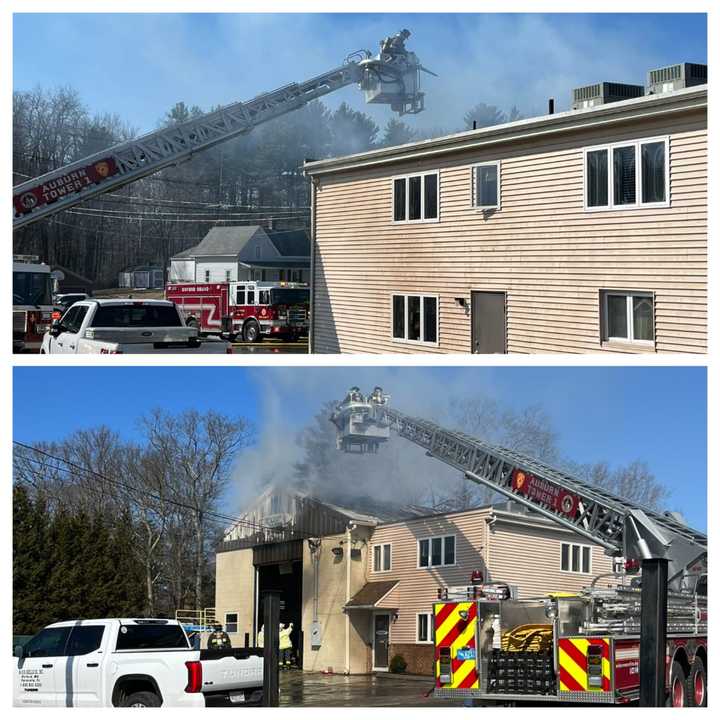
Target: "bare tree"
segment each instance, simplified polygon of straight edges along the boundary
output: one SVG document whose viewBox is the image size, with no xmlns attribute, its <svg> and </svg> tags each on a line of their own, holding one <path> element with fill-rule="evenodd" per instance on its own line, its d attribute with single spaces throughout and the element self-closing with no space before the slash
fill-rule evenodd
<svg viewBox="0 0 720 720">
<path fill-rule="evenodd" d="M 161 410 L 154 410 L 141 421 L 147 436 L 149 445 L 168 469 L 171 477 L 173 499 L 187 508 L 184 518 L 193 527 L 194 539 L 194 600 L 196 609 L 202 608 L 204 563 L 208 533 L 209 513 L 217 510 L 218 503 L 227 488 L 231 465 L 237 452 L 248 445 L 253 436 L 253 429 L 245 418 L 231 418 L 212 411 L 202 414 L 195 410 L 189 410 L 177 415 L 171 415 Z"/>
</svg>

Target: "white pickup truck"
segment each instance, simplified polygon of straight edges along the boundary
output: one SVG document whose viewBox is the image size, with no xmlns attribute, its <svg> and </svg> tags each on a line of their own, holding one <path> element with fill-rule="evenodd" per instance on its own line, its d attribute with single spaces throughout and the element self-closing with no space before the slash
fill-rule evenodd
<svg viewBox="0 0 720 720">
<path fill-rule="evenodd" d="M 154 619 L 101 619 L 63 622 L 48 625 L 23 646 L 15 647 L 13 695 L 15 706 L 93 707 L 228 706 L 255 705 L 262 702 L 263 668 L 262 649 L 193 650 L 181 624 L 174 620 Z"/>
<path fill-rule="evenodd" d="M 174 303 L 163 300 L 106 299 L 87 299 L 73 304 L 59 320 L 55 320 L 43 338 L 40 354 L 73 354 L 96 353 L 102 354 L 153 353 L 197 353 L 228 354 L 232 352 L 232 344 L 216 338 L 208 339 L 199 337 L 197 329 L 186 326 Z"/>
</svg>

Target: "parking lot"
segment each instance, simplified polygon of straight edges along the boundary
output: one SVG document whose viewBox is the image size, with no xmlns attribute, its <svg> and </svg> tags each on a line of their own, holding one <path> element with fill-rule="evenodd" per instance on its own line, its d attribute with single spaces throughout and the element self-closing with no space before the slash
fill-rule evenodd
<svg viewBox="0 0 720 720">
<path fill-rule="evenodd" d="M 370 675 L 327 675 L 319 673 L 304 673 L 300 671 L 281 672 L 280 681 L 280 706 L 291 707 L 303 706 L 344 707 L 462 707 L 464 702 L 458 701 L 436 700 L 426 694 L 434 687 L 432 678 L 425 679 L 384 677 L 380 678 Z"/>
</svg>

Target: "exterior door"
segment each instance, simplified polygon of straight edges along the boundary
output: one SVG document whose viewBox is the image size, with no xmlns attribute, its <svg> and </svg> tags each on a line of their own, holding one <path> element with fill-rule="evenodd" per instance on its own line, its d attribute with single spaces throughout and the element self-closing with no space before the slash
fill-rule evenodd
<svg viewBox="0 0 720 720">
<path fill-rule="evenodd" d="M 22 706 L 64 706 L 65 688 L 64 684 L 66 674 L 67 658 L 64 654 L 70 627 L 50 627 L 42 630 L 26 644 L 24 657 L 15 660 L 14 681 L 15 704 Z"/>
<path fill-rule="evenodd" d="M 471 291 L 472 346 L 472 352 L 481 354 L 506 353 L 506 293 L 500 292 Z"/>
<path fill-rule="evenodd" d="M 390 617 L 388 613 L 374 614 L 373 643 L 373 670 L 387 670 L 389 662 L 389 639 Z"/>
</svg>

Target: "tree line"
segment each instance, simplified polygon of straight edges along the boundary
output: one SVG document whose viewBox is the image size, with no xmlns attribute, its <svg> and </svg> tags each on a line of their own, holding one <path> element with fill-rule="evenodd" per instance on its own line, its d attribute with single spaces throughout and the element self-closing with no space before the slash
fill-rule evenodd
<svg viewBox="0 0 720 720">
<path fill-rule="evenodd" d="M 126 442 L 106 426 L 76 432 L 59 442 L 38 442 L 29 447 L 16 445 L 13 460 L 14 479 L 13 622 L 15 633 L 33 632 L 47 622 L 93 616 L 174 616 L 176 609 L 214 606 L 214 551 L 232 517 L 222 513 L 234 457 L 252 441 L 253 428 L 246 418 L 188 411 L 173 415 L 157 409 L 139 419 L 144 441 L 138 444 Z"/>
<path fill-rule="evenodd" d="M 171 256 L 198 243 L 212 226 L 259 224 L 282 230 L 309 227 L 309 186 L 301 168 L 305 160 L 332 157 L 429 138 L 472 127 L 495 124 L 520 117 L 515 107 L 508 114 L 496 107 L 481 103 L 466 111 L 460 127 L 415 129 L 395 116 L 382 128 L 369 116 L 343 103 L 333 112 L 320 100 L 260 126 L 250 133 L 200 153 L 176 167 L 169 168 L 17 231 L 14 235 L 14 253 L 38 255 L 42 261 L 70 269 L 102 287 L 115 287 L 120 270 L 148 264 L 167 268 Z M 117 114 L 92 114 L 76 90 L 69 86 L 52 89 L 37 88 L 13 93 L 13 185 L 23 182 L 139 135 L 138 130 Z M 181 122 L 204 113 L 200 107 L 178 102 L 157 122 L 157 128 Z"/>
</svg>

